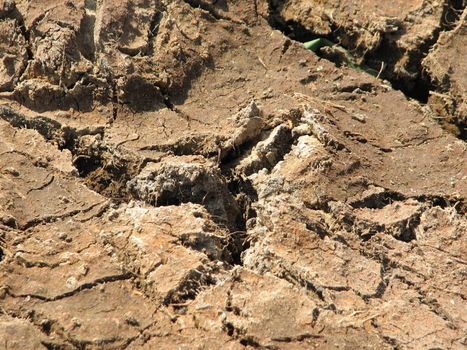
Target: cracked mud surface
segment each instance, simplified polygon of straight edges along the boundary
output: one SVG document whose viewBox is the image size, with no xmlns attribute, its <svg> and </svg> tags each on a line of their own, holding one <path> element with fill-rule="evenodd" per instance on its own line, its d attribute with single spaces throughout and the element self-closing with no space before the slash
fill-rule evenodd
<svg viewBox="0 0 467 350">
<path fill-rule="evenodd" d="M 467 183 L 465 27 L 465 2 L 445 0 L 376 2 L 328 1 L 227 1 L 91 0 L 59 2 L 44 0 L 0 0 L 0 349 L 463 349 L 467 344 L 467 231 L 466 208 Z M 357 61 L 379 71 L 379 78 L 333 61 L 334 47 L 315 53 L 304 49 L 301 42 L 323 36 L 350 51 Z"/>
</svg>

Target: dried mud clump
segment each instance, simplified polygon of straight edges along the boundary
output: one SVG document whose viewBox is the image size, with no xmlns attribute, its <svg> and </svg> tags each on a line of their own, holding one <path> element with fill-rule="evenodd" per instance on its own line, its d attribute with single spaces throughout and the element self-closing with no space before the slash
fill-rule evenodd
<svg viewBox="0 0 467 350">
<path fill-rule="evenodd" d="M 230 223 L 234 227 L 240 212 L 219 171 L 214 164 L 201 157 L 182 156 L 180 157 L 167 158 L 158 163 L 150 163 L 132 180 L 128 182 L 129 191 L 137 198 L 155 206 L 178 205 L 182 203 L 198 203 L 204 205 L 211 215 L 226 224 Z"/>
<path fill-rule="evenodd" d="M 467 173 L 465 134 L 465 1 L 321 1 L 87 0 L 57 2 L 46 0 L 0 0 L 0 349 L 464 349 L 467 345 L 466 331 Z M 320 38 L 328 40 L 332 45 L 313 52 L 304 48 L 303 42 Z M 332 58 L 352 56 L 352 65 Z"/>
</svg>

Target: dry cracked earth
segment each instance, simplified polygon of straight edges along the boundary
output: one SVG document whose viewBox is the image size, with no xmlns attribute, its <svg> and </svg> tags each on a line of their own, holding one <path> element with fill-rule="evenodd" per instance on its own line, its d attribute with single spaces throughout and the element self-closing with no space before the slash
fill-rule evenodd
<svg viewBox="0 0 467 350">
<path fill-rule="evenodd" d="M 419 349 L 465 349 L 467 345 L 467 150 L 466 137 L 467 109 L 467 31 L 465 1 L 441 0 L 379 1 L 317 0 L 0 0 L 0 349 Z M 304 49 L 303 42 L 322 37 L 336 44 L 314 52 Z M 359 65 L 374 69 L 378 76 L 344 65 L 341 55 L 350 54 Z"/>
</svg>

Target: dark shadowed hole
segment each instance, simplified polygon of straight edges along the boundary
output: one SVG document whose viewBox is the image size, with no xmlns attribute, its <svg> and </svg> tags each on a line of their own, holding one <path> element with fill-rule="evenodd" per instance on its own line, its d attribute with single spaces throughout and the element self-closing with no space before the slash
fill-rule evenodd
<svg viewBox="0 0 467 350">
<path fill-rule="evenodd" d="M 85 177 L 89 174 L 97 169 L 102 165 L 102 162 L 100 158 L 81 155 L 81 156 L 76 157 L 75 161 L 74 159 L 74 164 L 78 171 L 80 177 Z"/>
<path fill-rule="evenodd" d="M 260 344 L 251 337 L 245 337 L 240 340 L 240 344 L 244 345 L 242 346 L 247 346 L 255 348 L 262 348 Z"/>
<path fill-rule="evenodd" d="M 41 329 L 45 334 L 49 335 L 51 331 L 52 326 L 52 322 L 50 320 L 46 320 L 41 323 Z"/>
</svg>

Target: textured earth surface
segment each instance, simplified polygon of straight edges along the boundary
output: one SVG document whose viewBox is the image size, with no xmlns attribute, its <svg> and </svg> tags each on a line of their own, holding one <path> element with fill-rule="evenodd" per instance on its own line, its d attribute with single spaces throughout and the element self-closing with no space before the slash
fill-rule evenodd
<svg viewBox="0 0 467 350">
<path fill-rule="evenodd" d="M 465 1 L 444 0 L 378 1 L 260 0 L 86 0 L 80 1 L 0 0 L 0 349 L 464 349 L 467 345 L 467 155 L 466 132 L 467 45 Z M 343 64 L 339 57 L 345 50 L 360 64 L 379 71 L 376 77 Z M 337 44 L 314 52 L 304 49 L 302 42 L 323 37 Z"/>
</svg>

